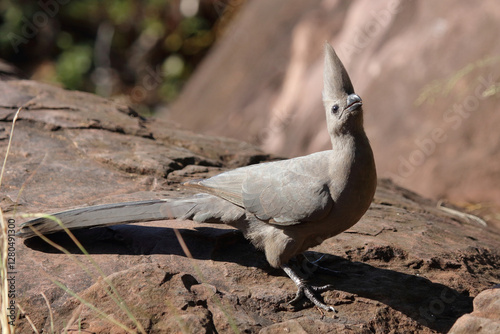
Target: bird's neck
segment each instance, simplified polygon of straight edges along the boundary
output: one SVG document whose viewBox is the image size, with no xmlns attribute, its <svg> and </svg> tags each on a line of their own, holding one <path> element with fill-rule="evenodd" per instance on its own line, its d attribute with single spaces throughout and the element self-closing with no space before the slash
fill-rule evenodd
<svg viewBox="0 0 500 334">
<path fill-rule="evenodd" d="M 359 145 L 364 146 L 365 142 L 369 146 L 369 142 L 367 137 L 362 126 L 358 127 L 352 127 L 346 128 L 340 131 L 330 134 L 332 146 L 332 150 L 339 150 L 344 149 L 348 147 L 353 147 L 353 145 Z"/>
<path fill-rule="evenodd" d="M 333 129 L 333 133 L 330 134 L 332 138 L 338 136 L 340 137 L 345 136 L 351 136 L 364 135 L 363 118 L 363 114 L 364 113 L 360 112 L 355 115 L 353 115 L 346 120 L 342 125 L 337 127 Z"/>
</svg>

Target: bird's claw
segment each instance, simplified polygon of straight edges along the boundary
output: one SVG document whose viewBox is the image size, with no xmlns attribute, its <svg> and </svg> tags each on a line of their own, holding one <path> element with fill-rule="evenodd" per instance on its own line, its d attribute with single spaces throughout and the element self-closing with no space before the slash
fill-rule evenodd
<svg viewBox="0 0 500 334">
<path fill-rule="evenodd" d="M 314 286 L 310 286 L 304 283 L 303 283 L 298 286 L 298 289 L 296 295 L 289 303 L 289 304 L 293 305 L 305 296 L 315 305 L 320 308 L 328 312 L 333 312 L 338 313 L 332 306 L 327 305 L 319 300 L 314 293 L 320 293 L 332 289 L 333 287 L 332 285 L 318 286 L 320 287 Z"/>
<path fill-rule="evenodd" d="M 298 288 L 296 295 L 288 304 L 294 304 L 305 296 L 315 305 L 319 308 L 324 310 L 328 312 L 337 312 L 333 307 L 325 304 L 318 299 L 315 294 L 329 290 L 334 287 L 331 285 L 326 285 L 317 287 L 308 285 L 305 281 L 294 272 L 290 266 L 286 264 L 282 264 L 281 267 L 285 272 L 292 280 Z"/>
</svg>

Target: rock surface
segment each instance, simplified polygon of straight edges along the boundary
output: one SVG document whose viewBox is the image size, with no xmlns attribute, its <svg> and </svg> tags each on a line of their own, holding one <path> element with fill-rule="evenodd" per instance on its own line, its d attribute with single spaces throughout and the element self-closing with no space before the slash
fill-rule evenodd
<svg viewBox="0 0 500 334">
<path fill-rule="evenodd" d="M 488 333 L 500 333 L 500 285 L 498 285 L 493 289 L 489 289 L 482 292 L 474 299 L 474 311 L 470 314 L 465 315 L 458 319 L 448 334 Z"/>
<path fill-rule="evenodd" d="M 25 312 L 16 323 L 20 333 L 31 332 L 28 317 L 38 330 L 74 333 L 124 333 L 123 325 L 135 330 L 140 324 L 148 333 L 280 333 L 284 332 L 303 333 L 445 333 L 462 316 L 473 311 L 473 298 L 500 282 L 500 234 L 459 213 L 437 207 L 435 202 L 399 187 L 387 180 L 380 180 L 375 200 L 365 217 L 351 229 L 306 252 L 305 256 L 311 261 L 321 258 L 322 267 L 342 272 L 334 276 L 315 269 L 302 258 L 295 263 L 317 284 L 332 283 L 335 289 L 322 294 L 325 301 L 335 306 L 339 314 L 326 314 L 309 305 L 292 312 L 286 302 L 295 296 L 295 285 L 280 271 L 269 267 L 263 254 L 257 251 L 236 231 L 225 226 L 175 221 L 167 221 L 74 231 L 90 256 L 86 256 L 64 235 L 53 235 L 49 238 L 67 249 L 70 255 L 64 254 L 38 239 L 16 242 L 16 300 Z M 110 202 L 182 195 L 181 180 L 206 177 L 226 169 L 271 159 L 253 146 L 230 139 L 198 135 L 178 129 L 169 123 L 141 119 L 130 108 L 90 94 L 67 91 L 29 81 L 9 81 L 0 83 L 0 121 L 1 154 L 4 154 L 13 115 L 19 106 L 25 105 L 16 124 L 13 144 L 2 186 L 1 207 L 6 216 L 22 222 L 21 213 L 52 212 L 79 206 Z M 191 255 L 186 256 L 174 229 L 178 229 Z M 120 297 L 106 288 L 110 281 Z M 58 287 L 59 282 L 79 297 Z M 118 305 L 126 305 L 129 314 Z M 105 320 L 114 318 L 119 324 Z"/>
<path fill-rule="evenodd" d="M 500 24 L 500 7 L 495 0 L 482 1 L 478 4 L 464 0 L 429 1 L 397 0 L 384 1 L 362 0 L 357 1 L 321 0 L 278 0 L 274 1 L 248 1 L 226 34 L 198 69 L 167 116 L 171 119 L 196 132 L 229 136 L 261 145 L 265 151 L 289 157 L 330 148 L 321 101 L 322 69 L 322 47 L 325 40 L 331 42 L 346 66 L 357 93 L 362 97 L 365 105 L 365 126 L 373 147 L 380 177 L 389 177 L 401 184 L 426 196 L 458 202 L 481 202 L 483 208 L 494 204 L 500 208 L 500 165 L 495 162 L 500 160 L 500 113 L 500 43 L 496 42 Z M 495 214 L 500 228 L 500 209 Z"/>
</svg>

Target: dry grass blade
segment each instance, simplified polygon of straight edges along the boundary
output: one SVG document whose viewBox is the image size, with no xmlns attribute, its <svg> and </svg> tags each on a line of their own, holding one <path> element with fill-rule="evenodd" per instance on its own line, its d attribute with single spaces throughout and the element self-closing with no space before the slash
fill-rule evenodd
<svg viewBox="0 0 500 334">
<path fill-rule="evenodd" d="M 45 294 L 42 292 L 41 294 L 45 301 L 47 305 L 49 311 L 50 321 L 51 329 L 51 333 L 55 333 L 54 328 L 54 322 L 52 309 L 49 301 Z"/>
<path fill-rule="evenodd" d="M 39 332 L 36 328 L 30 317 L 27 315 L 25 315 L 25 317 L 33 330 L 34 333 L 39 334 Z M 22 305 L 17 304 L 18 309 L 24 314 L 26 313 L 22 307 L 20 306 Z"/>
<path fill-rule="evenodd" d="M 442 202 L 440 201 L 437 205 L 438 209 L 448 213 L 448 214 L 453 215 L 467 221 L 468 222 L 472 221 L 482 226 L 487 227 L 487 223 L 482 219 L 474 215 L 458 211 L 458 210 L 453 209 L 443 206 Z"/>
<path fill-rule="evenodd" d="M 23 107 L 20 107 L 15 114 L 12 123 L 11 132 L 9 136 L 9 139 L 6 152 L 3 163 L 2 168 L 0 172 L 0 189 L 2 184 L 3 176 L 4 174 L 7 161 L 11 146 L 14 130 L 16 121 L 20 112 L 22 108 Z"/>
<path fill-rule="evenodd" d="M 112 317 L 111 317 L 81 297 L 76 293 L 70 289 L 60 282 L 55 280 L 52 280 L 53 283 L 70 295 L 75 298 L 79 301 L 97 314 L 100 318 L 109 322 L 119 327 L 128 333 L 136 333 L 136 331 L 129 328 Z"/>
</svg>

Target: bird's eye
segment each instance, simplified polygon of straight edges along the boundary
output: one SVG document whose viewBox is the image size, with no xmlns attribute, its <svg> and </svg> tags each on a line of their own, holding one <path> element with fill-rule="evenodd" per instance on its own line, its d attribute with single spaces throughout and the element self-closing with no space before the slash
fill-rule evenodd
<svg viewBox="0 0 500 334">
<path fill-rule="evenodd" d="M 338 112 L 339 108 L 340 107 L 336 104 L 332 106 L 331 110 L 332 114 L 336 114 Z"/>
</svg>

